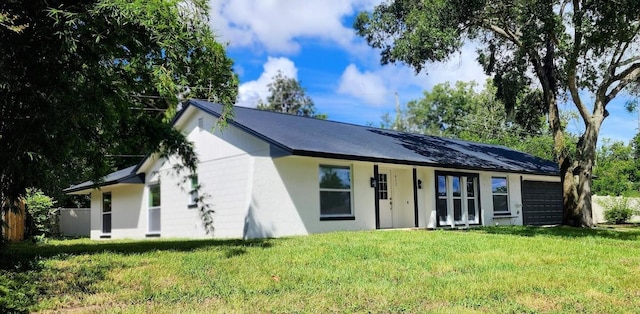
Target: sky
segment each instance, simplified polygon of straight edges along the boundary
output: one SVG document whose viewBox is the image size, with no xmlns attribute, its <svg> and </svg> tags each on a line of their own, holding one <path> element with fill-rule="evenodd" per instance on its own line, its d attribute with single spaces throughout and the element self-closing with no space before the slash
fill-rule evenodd
<svg viewBox="0 0 640 314">
<path fill-rule="evenodd" d="M 330 120 L 366 125 L 371 124 L 378 126 L 384 113 L 395 114 L 396 98 L 403 107 L 409 101 L 421 98 L 424 91 L 430 91 L 434 85 L 446 82 L 475 81 L 481 84 L 487 79 L 476 60 L 474 43 L 468 43 L 446 63 L 429 65 L 425 71 L 418 73 L 403 64 L 381 65 L 379 51 L 369 47 L 363 39 L 357 36 L 352 26 L 356 15 L 361 11 L 371 11 L 380 0 L 210 0 L 211 27 L 220 41 L 228 44 L 227 55 L 235 61 L 234 69 L 240 79 L 238 106 L 255 107 L 260 99 L 266 99 L 268 92 L 267 86 L 278 71 L 289 77 L 298 79 L 314 102 L 317 112 L 327 114 Z M 619 97 L 607 107 L 611 115 L 603 123 L 600 137 L 627 143 L 638 130 L 638 114 L 625 111 L 624 104 L 630 97 Z M 584 128 L 581 121 L 572 121 L 569 126 L 570 131 L 577 132 Z M 560 109 L 571 109 L 571 105 L 562 105 Z"/>
</svg>

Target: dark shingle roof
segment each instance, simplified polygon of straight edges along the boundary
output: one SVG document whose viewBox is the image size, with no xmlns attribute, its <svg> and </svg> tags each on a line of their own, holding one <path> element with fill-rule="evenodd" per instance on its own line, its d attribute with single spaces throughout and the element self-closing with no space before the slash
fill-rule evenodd
<svg viewBox="0 0 640 314">
<path fill-rule="evenodd" d="M 389 130 L 271 112 L 235 106 L 233 119 L 228 122 L 276 146 L 285 152 L 292 155 L 324 157 L 400 164 L 404 164 L 463 169 L 551 175 L 558 175 L 558 168 L 556 163 L 501 146 L 401 132 Z M 222 109 L 221 105 L 199 100 L 192 100 L 187 103 L 219 117 Z"/>
<path fill-rule="evenodd" d="M 145 182 L 145 174 L 136 174 L 135 170 L 137 166 L 132 166 L 127 168 L 119 170 L 108 175 L 103 178 L 102 182 L 96 183 L 92 181 L 88 181 L 75 185 L 63 190 L 63 192 L 67 193 L 71 193 L 89 189 L 121 183 L 137 183 L 141 184 Z"/>
</svg>

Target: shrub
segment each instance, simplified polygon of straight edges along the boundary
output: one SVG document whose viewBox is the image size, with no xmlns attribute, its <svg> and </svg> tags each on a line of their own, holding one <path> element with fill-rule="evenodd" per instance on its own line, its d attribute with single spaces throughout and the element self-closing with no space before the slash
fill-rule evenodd
<svg viewBox="0 0 640 314">
<path fill-rule="evenodd" d="M 604 217 L 607 222 L 613 224 L 620 224 L 628 221 L 637 211 L 630 207 L 630 203 L 628 198 L 624 197 L 617 197 L 611 198 L 603 199 L 597 202 L 604 208 Z"/>
<path fill-rule="evenodd" d="M 51 236 L 56 229 L 56 225 L 54 212 L 51 208 L 55 205 L 55 201 L 38 189 L 27 189 L 27 194 L 25 198 L 25 203 L 28 216 L 28 224 L 27 228 L 28 232 L 28 236 L 34 237 L 36 239 L 40 239 Z"/>
</svg>

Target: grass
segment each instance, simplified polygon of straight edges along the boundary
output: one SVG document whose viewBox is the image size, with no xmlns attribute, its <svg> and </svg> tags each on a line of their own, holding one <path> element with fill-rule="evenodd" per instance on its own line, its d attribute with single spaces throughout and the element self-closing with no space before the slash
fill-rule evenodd
<svg viewBox="0 0 640 314">
<path fill-rule="evenodd" d="M 105 313 L 294 312 L 365 312 L 514 313 L 576 312 L 593 313 L 631 313 L 640 311 L 640 228 L 587 230 L 567 228 L 492 227 L 468 231 L 431 231 L 343 232 L 291 238 L 247 241 L 229 240 L 101 241 L 77 240 L 53 241 L 43 244 L 14 244 L 4 249 L 0 269 L 0 310 L 93 312 Z"/>
</svg>

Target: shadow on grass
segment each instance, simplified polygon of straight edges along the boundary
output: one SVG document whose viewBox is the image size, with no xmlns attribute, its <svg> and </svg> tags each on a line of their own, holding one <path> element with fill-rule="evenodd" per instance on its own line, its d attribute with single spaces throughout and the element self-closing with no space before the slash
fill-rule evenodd
<svg viewBox="0 0 640 314">
<path fill-rule="evenodd" d="M 107 252 L 125 255 L 138 254 L 156 251 L 192 251 L 216 247 L 228 251 L 224 254 L 228 257 L 240 255 L 246 253 L 246 248 L 252 247 L 265 249 L 273 246 L 274 239 L 232 240 L 154 240 L 146 241 L 116 242 L 106 241 L 84 242 L 68 244 L 58 242 L 58 244 L 36 244 L 26 242 L 8 245 L 0 250 L 0 270 L 19 270 L 25 266 L 29 265 L 31 260 L 38 259 L 45 259 L 56 256 L 73 255 L 85 255 L 98 254 Z"/>
<path fill-rule="evenodd" d="M 254 240 L 163 240 L 122 242 L 118 241 L 105 241 L 83 242 L 73 243 L 75 241 L 38 244 L 27 242 L 6 245 L 0 248 L 0 313 L 26 313 L 31 312 L 43 296 L 75 294 L 90 294 L 95 293 L 96 284 L 105 280 L 108 272 L 114 269 L 129 267 L 127 265 L 109 258 L 96 258 L 90 263 L 78 263 L 65 266 L 64 271 L 44 265 L 47 259 L 66 259 L 71 256 L 110 253 L 125 255 L 132 255 L 158 251 L 167 251 L 186 252 L 212 248 L 220 250 L 226 259 L 245 254 L 249 248 L 256 248 L 267 249 L 273 246 L 275 239 L 256 239 Z"/>
<path fill-rule="evenodd" d="M 486 227 L 478 228 L 477 230 L 491 234 L 500 234 L 521 236 L 528 237 L 544 236 L 551 237 L 574 238 L 587 237 L 600 238 L 630 241 L 640 240 L 640 228 L 600 228 L 577 228 L 565 226 L 549 227 L 506 226 L 498 227 Z"/>
</svg>

